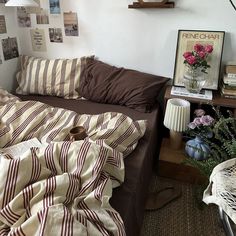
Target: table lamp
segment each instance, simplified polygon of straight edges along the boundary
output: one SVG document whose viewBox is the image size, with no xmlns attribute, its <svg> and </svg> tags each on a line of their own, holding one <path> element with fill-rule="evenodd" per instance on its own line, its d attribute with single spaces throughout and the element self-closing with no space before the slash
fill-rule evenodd
<svg viewBox="0 0 236 236">
<path fill-rule="evenodd" d="M 167 103 L 164 120 L 164 126 L 168 128 L 170 131 L 170 142 L 171 148 L 175 149 L 179 149 L 181 147 L 182 141 L 182 132 L 187 130 L 187 127 L 190 121 L 190 103 L 186 100 L 177 98 L 173 98 L 168 100 Z"/>
<path fill-rule="evenodd" d="M 33 0 L 9 0 L 5 5 L 5 6 L 12 7 L 38 7 L 39 5 Z"/>
</svg>

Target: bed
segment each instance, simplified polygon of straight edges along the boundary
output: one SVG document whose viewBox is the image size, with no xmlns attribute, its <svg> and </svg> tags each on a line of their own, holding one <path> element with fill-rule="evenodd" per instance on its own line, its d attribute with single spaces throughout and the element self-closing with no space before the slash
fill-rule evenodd
<svg viewBox="0 0 236 236">
<path fill-rule="evenodd" d="M 33 78 L 39 76 L 42 64 L 42 60 L 34 62 L 36 66 L 41 66 L 35 69 L 33 65 L 27 62 L 28 57 L 21 59 L 22 70 L 17 77 L 19 86 L 17 92 L 20 99 L 27 102 L 24 106 L 33 106 L 38 106 L 39 101 L 39 109 L 46 104 L 53 108 L 63 108 L 70 112 L 73 111 L 72 115 L 78 114 L 82 116 L 88 116 L 84 124 L 89 125 L 92 115 L 104 114 L 108 115 L 108 121 L 116 116 L 125 116 L 125 119 L 132 123 L 134 122 L 134 127 L 140 132 L 141 129 L 136 121 L 139 122 L 145 121 L 145 132 L 139 137 L 144 136 L 138 141 L 138 145 L 134 144 L 134 151 L 130 150 L 124 160 L 124 170 L 125 174 L 123 183 L 119 186 L 119 184 L 113 187 L 112 197 L 110 202 L 112 206 L 120 215 L 111 215 L 118 225 L 118 230 L 102 232 L 102 235 L 129 235 L 127 236 L 139 235 L 143 219 L 145 202 L 147 195 L 149 182 L 151 177 L 153 163 L 153 159 L 158 156 L 156 153 L 158 144 L 159 128 L 160 109 L 156 100 L 157 95 L 168 79 L 164 78 L 157 80 L 156 76 L 151 76 L 147 74 L 113 67 L 98 61 L 94 61 L 94 57 L 89 65 L 88 62 L 85 70 L 81 62 L 80 81 L 80 94 L 87 99 L 76 99 L 76 90 L 70 91 L 71 84 L 67 85 L 69 89 L 66 93 L 59 85 L 59 89 L 54 88 L 48 92 L 47 80 L 41 84 L 36 81 L 33 83 L 31 79 L 25 79 L 27 75 Z M 12 129 L 12 138 L 18 131 L 17 124 Z M 52 81 L 50 81 L 50 88 L 52 88 L 52 84 L 56 82 L 57 78 L 52 76 Z M 79 62 L 72 61 L 70 67 L 71 68 Z M 124 224 L 124 233 L 122 230 L 122 223 L 119 219 L 120 216 Z M 71 80 L 71 74 L 76 75 L 71 69 L 69 75 Z M 64 235 L 73 235 L 71 231 Z M 137 84 L 132 83 L 136 77 Z M 42 94 L 42 86 L 46 86 Z M 37 107 L 36 107 L 34 114 L 37 115 Z M 60 93 L 63 91 L 63 96 L 56 93 Z M 124 151 L 130 148 L 124 147 Z M 46 72 L 41 73 L 44 77 Z M 56 77 L 59 74 L 54 72 Z M 58 60 L 53 62 L 58 64 Z M 122 126 L 117 128 L 122 130 Z M 13 110 L 11 115 L 14 116 Z M 35 105 L 33 101 L 37 101 Z M 12 143 L 8 143 L 8 147 Z M 106 220 L 102 223 L 106 224 Z M 2 140 L 3 144 L 6 141 Z M 33 73 L 36 73 L 33 77 Z M 26 115 L 25 119 L 28 119 Z M 29 94 L 34 93 L 34 95 Z"/>
<path fill-rule="evenodd" d="M 127 235 L 129 236 L 138 235 L 141 228 L 144 212 L 144 207 L 153 166 L 153 158 L 157 158 L 156 149 L 160 135 L 158 132 L 159 120 L 160 117 L 158 105 L 151 113 L 141 113 L 123 106 L 96 103 L 85 100 L 81 100 L 77 101 L 73 100 L 67 100 L 55 97 L 37 96 L 19 96 L 23 100 L 37 100 L 49 104 L 53 106 L 57 106 L 76 111 L 78 114 L 98 114 L 109 111 L 119 112 L 123 113 L 136 120 L 148 120 L 148 125 L 144 136 L 140 141 L 137 147 L 125 160 L 125 181 L 121 186 L 114 190 L 111 200 L 111 204 L 120 214 L 124 222 Z"/>
</svg>

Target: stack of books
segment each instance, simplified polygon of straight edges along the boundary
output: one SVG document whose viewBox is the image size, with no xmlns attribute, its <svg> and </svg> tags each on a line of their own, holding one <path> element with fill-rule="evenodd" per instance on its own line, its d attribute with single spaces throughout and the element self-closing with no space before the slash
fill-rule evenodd
<svg viewBox="0 0 236 236">
<path fill-rule="evenodd" d="M 227 65 L 225 67 L 225 73 L 221 84 L 220 91 L 222 96 L 228 98 L 236 98 L 236 63 Z"/>
</svg>

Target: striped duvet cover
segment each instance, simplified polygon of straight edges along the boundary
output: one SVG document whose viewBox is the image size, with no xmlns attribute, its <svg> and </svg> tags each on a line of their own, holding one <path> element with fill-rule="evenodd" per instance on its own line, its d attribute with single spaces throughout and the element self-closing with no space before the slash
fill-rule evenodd
<svg viewBox="0 0 236 236">
<path fill-rule="evenodd" d="M 109 204 L 109 200 L 112 194 L 112 189 L 120 185 L 124 179 L 124 167 L 123 158 L 134 150 L 138 141 L 144 134 L 146 126 L 146 121 L 134 121 L 122 114 L 112 112 L 96 115 L 79 115 L 72 111 L 52 107 L 36 101 L 10 101 L 0 105 L 0 148 L 8 147 L 26 140 L 36 137 L 44 144 L 41 148 L 32 148 L 25 152 L 17 158 L 5 153 L 0 154 L 0 235 L 63 235 L 125 235 L 124 225 L 120 216 Z M 69 131 L 73 126 L 85 126 L 88 136 L 84 141 L 70 142 Z"/>
</svg>

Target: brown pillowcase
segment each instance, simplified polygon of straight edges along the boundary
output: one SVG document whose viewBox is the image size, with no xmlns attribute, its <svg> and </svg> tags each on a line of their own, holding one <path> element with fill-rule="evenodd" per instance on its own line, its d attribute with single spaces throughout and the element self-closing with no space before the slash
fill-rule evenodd
<svg viewBox="0 0 236 236">
<path fill-rule="evenodd" d="M 164 77 L 157 76 L 133 70 L 115 67 L 95 59 L 90 59 L 86 63 L 82 63 L 81 74 L 79 89 L 79 94 L 83 97 L 89 100 L 101 103 L 117 104 L 126 106 L 132 108 L 141 112 L 150 112 L 152 108 L 157 101 L 158 95 L 161 89 L 164 85 L 169 79 Z"/>
</svg>

